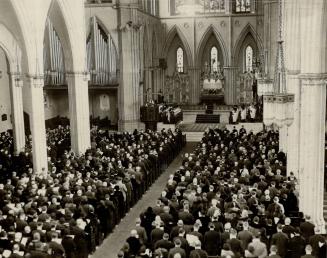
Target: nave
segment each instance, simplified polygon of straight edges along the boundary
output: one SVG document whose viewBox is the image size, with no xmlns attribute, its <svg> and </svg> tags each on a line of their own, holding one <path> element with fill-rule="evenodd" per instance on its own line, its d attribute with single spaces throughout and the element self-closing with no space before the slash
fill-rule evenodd
<svg viewBox="0 0 327 258">
<path fill-rule="evenodd" d="M 182 157 L 185 153 L 189 153 L 193 151 L 195 147 L 196 143 L 187 143 L 186 145 L 172 163 L 168 167 L 165 171 L 154 183 L 137 203 L 133 208 L 131 208 L 121 222 L 117 225 L 113 231 L 109 236 L 95 252 L 90 258 L 100 258 L 104 257 L 109 258 L 116 258 L 121 246 L 125 241 L 129 235 L 131 230 L 134 228 L 136 220 L 139 216 L 139 214 L 145 210 L 149 206 L 155 205 L 158 196 L 160 196 L 163 189 L 164 189 L 168 179 L 171 174 L 172 174 L 179 168 L 182 161 Z"/>
</svg>

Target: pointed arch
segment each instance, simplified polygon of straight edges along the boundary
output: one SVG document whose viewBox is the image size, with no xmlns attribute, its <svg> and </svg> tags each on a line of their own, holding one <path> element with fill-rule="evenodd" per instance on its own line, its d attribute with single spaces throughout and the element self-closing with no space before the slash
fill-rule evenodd
<svg viewBox="0 0 327 258">
<path fill-rule="evenodd" d="M 67 14 L 65 13 L 64 8 L 59 0 L 52 0 L 48 10 L 47 19 L 45 22 L 47 23 L 48 19 L 50 20 L 55 31 L 59 39 L 62 46 L 65 66 L 66 70 L 70 71 L 74 71 L 74 64 L 73 51 L 72 36 L 68 28 Z M 44 37 L 45 41 L 45 36 L 47 32 L 47 26 L 45 26 Z"/>
<path fill-rule="evenodd" d="M 241 54 L 245 39 L 249 36 L 251 36 L 256 44 L 255 49 L 256 49 L 261 53 L 263 48 L 263 44 L 258 34 L 250 23 L 248 23 L 243 29 L 240 34 L 235 44 L 233 49 L 232 60 L 233 65 L 237 65 L 237 64 L 239 57 Z"/>
<path fill-rule="evenodd" d="M 176 35 L 181 40 L 184 50 L 185 51 L 188 63 L 189 66 L 193 66 L 193 61 L 191 48 L 190 47 L 185 36 L 184 35 L 178 27 L 179 26 L 174 25 L 168 33 L 167 36 L 163 49 L 162 56 L 166 58 L 167 57 L 170 46 Z"/>
<path fill-rule="evenodd" d="M 7 57 L 9 64 L 9 68 L 11 72 L 18 72 L 17 69 L 18 66 L 21 67 L 21 62 L 22 52 L 17 40 L 16 39 L 12 33 L 8 30 L 6 26 L 1 23 L 0 24 L 0 46 L 4 51 Z"/>
<path fill-rule="evenodd" d="M 86 36 L 84 27 L 80 29 L 81 24 L 85 25 L 85 16 L 83 15 L 84 11 L 84 5 L 81 1 L 78 5 L 75 1 L 57 0 L 52 0 L 59 6 L 61 15 L 57 15 L 59 18 L 62 17 L 63 29 L 67 37 L 61 39 L 64 46 L 63 40 L 68 42 L 70 46 L 71 58 L 73 60 L 69 60 L 69 56 L 64 58 L 67 59 L 67 63 L 66 68 L 68 72 L 75 71 L 84 71 L 86 68 L 86 44 L 85 40 Z"/>
<path fill-rule="evenodd" d="M 204 33 L 199 43 L 198 48 L 196 54 L 196 65 L 199 66 L 201 65 L 202 55 L 203 52 L 207 42 L 211 35 L 214 35 L 216 39 L 218 42 L 219 46 L 218 46 L 222 52 L 223 58 L 224 66 L 228 66 L 229 64 L 228 51 L 225 43 L 220 33 L 215 29 L 213 25 L 210 25 Z"/>
<path fill-rule="evenodd" d="M 31 22 L 28 11 L 24 4 L 20 1 L 2 1 L 10 3 L 10 8 L 6 9 L 6 12 L 11 12 L 11 7 L 13 13 L 15 17 L 14 18 L 17 22 L 18 34 L 15 33 L 20 44 L 23 55 L 22 63 L 24 63 L 27 75 L 35 74 L 36 62 L 37 59 L 41 60 L 43 51 L 41 47 L 37 51 L 36 44 L 40 44 L 40 37 L 32 34 L 31 31 L 31 25 L 30 27 Z M 34 22 L 38 23 L 38 26 L 34 26 L 33 30 L 34 29 L 45 28 L 45 23 L 46 13 L 40 12 L 40 16 Z M 42 4 L 46 11 L 51 4 L 43 0 Z M 33 3 L 31 7 L 33 9 Z M 38 61 L 42 64 L 43 62 Z M 42 39 L 43 34 L 41 38 Z"/>
</svg>

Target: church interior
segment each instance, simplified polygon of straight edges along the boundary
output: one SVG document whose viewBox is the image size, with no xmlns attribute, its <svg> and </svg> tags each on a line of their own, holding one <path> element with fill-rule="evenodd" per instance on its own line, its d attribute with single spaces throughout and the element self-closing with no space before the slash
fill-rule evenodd
<svg viewBox="0 0 327 258">
<path fill-rule="evenodd" d="M 322 0 L 30 0 L 0 0 L 0 257 L 50 257 L 85 258 L 118 257 L 199 258 L 232 257 L 327 258 L 327 103 L 326 96 L 327 74 L 327 1 Z"/>
</svg>

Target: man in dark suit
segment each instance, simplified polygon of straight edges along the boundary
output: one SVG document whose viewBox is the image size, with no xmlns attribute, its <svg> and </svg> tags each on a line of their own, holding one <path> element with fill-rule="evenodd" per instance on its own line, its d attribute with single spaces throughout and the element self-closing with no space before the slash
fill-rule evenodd
<svg viewBox="0 0 327 258">
<path fill-rule="evenodd" d="M 168 250 L 169 250 L 174 247 L 174 245 L 169 239 L 169 234 L 165 233 L 164 232 L 163 239 L 157 241 L 154 246 L 154 250 L 159 249 L 157 248 L 162 248 Z"/>
<path fill-rule="evenodd" d="M 207 252 L 201 249 L 201 243 L 198 239 L 195 243 L 195 250 L 192 250 L 189 257 L 192 258 L 207 258 L 208 256 Z"/>
<path fill-rule="evenodd" d="M 319 234 L 314 234 L 316 235 L 311 236 L 309 240 L 309 242 L 312 247 L 312 255 L 313 255 L 320 258 L 319 256 L 320 248 L 324 246 L 322 245 L 325 245 L 326 241 L 325 237 Z"/>
<path fill-rule="evenodd" d="M 153 247 L 157 241 L 162 239 L 163 237 L 164 231 L 159 222 L 156 222 L 155 227 L 151 232 L 151 243 Z"/>
<path fill-rule="evenodd" d="M 213 224 L 211 222 L 209 225 L 209 231 L 206 232 L 204 236 L 204 250 L 211 256 L 216 256 L 220 254 L 221 250 L 221 244 L 222 246 L 221 239 L 221 235 L 219 232 L 215 231 L 215 228 Z"/>
<path fill-rule="evenodd" d="M 272 236 L 271 243 L 272 245 L 276 245 L 278 250 L 277 253 L 281 258 L 285 258 L 287 253 L 288 242 L 288 238 L 286 234 L 282 232 L 282 228 L 283 228 L 281 224 L 278 224 L 277 227 L 277 233 L 276 233 Z"/>
<path fill-rule="evenodd" d="M 315 234 L 314 227 L 315 229 L 315 225 L 314 224 L 310 222 L 310 217 L 311 216 L 307 215 L 305 217 L 305 222 L 303 222 L 300 224 L 300 228 L 302 236 L 304 237 L 307 244 L 309 243 L 309 238 Z"/>
<path fill-rule="evenodd" d="M 181 244 L 182 244 L 180 240 L 180 238 L 179 240 L 178 238 L 174 240 L 175 247 L 169 250 L 168 257 L 169 258 L 174 258 L 175 254 L 179 253 L 181 258 L 185 258 L 187 257 L 186 254 L 185 250 L 182 247 L 181 249 Z"/>
<path fill-rule="evenodd" d="M 304 254 L 305 246 L 305 240 L 301 235 L 300 237 L 300 232 L 298 228 L 295 228 L 294 231 L 294 236 L 290 238 L 288 245 L 288 257 L 293 258 L 299 258 Z"/>
<path fill-rule="evenodd" d="M 178 236 L 174 238 L 174 243 L 176 239 L 179 239 L 181 242 L 181 248 L 185 250 L 187 256 L 189 255 L 190 251 L 190 246 L 188 242 L 185 237 L 185 231 L 182 227 L 181 229 L 180 227 Z"/>
<path fill-rule="evenodd" d="M 232 251 L 236 257 L 242 257 L 244 252 L 243 248 L 242 247 L 242 243 L 241 241 L 237 239 L 237 232 L 236 230 L 232 228 L 230 231 L 230 239 L 226 241 L 230 246 Z"/>
<path fill-rule="evenodd" d="M 249 242 L 250 244 L 253 238 L 253 234 L 249 231 L 249 225 L 248 221 L 244 221 L 243 224 L 243 230 L 239 232 L 238 231 L 238 236 L 237 236 L 240 241 L 241 241 L 243 250 L 245 250 L 248 246 Z"/>
<path fill-rule="evenodd" d="M 141 247 L 141 244 L 136 230 L 132 230 L 130 236 L 126 241 L 129 245 L 130 247 L 130 251 L 132 255 L 136 256 L 138 253 Z"/>
</svg>

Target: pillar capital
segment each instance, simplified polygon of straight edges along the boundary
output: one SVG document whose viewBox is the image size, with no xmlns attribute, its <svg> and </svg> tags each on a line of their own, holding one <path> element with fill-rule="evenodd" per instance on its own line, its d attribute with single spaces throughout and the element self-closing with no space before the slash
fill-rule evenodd
<svg viewBox="0 0 327 258">
<path fill-rule="evenodd" d="M 12 86 L 15 87 L 22 88 L 23 86 L 23 80 L 21 78 L 21 74 L 17 72 L 8 72 L 8 74 L 11 78 L 12 82 Z"/>
<path fill-rule="evenodd" d="M 299 74 L 299 79 L 301 79 L 303 87 L 304 86 L 326 86 L 327 84 L 327 74 L 325 73 L 308 73 L 304 74 Z"/>
<path fill-rule="evenodd" d="M 27 81 L 29 82 L 29 86 L 32 88 L 43 88 L 44 86 L 44 76 L 40 74 L 41 75 L 33 74 L 26 74 Z"/>
</svg>

